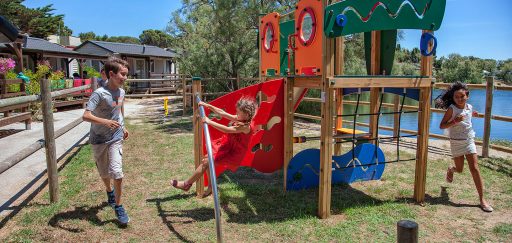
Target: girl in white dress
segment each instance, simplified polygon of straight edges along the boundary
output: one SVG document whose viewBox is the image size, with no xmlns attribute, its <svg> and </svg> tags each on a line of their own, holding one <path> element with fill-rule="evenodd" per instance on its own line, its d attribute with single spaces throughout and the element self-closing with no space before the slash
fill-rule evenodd
<svg viewBox="0 0 512 243">
<path fill-rule="evenodd" d="M 447 129 L 449 136 L 452 155 L 455 166 L 449 166 L 446 175 L 446 182 L 452 183 L 454 172 L 462 173 L 464 164 L 464 157 L 467 159 L 469 168 L 475 184 L 480 200 L 480 208 L 486 212 L 492 212 L 493 208 L 485 201 L 483 194 L 483 183 L 478 164 L 478 159 L 477 152 L 474 140 L 475 133 L 472 127 L 471 117 L 477 114 L 477 113 L 467 101 L 469 97 L 469 90 L 466 84 L 459 82 L 455 82 L 441 95 L 436 100 L 436 107 L 446 109 L 446 112 L 440 124 L 440 129 Z"/>
</svg>

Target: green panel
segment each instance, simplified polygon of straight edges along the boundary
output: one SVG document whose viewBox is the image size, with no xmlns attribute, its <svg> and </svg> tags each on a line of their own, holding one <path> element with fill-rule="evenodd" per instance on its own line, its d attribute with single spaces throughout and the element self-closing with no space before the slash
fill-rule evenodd
<svg viewBox="0 0 512 243">
<path fill-rule="evenodd" d="M 380 0 L 381 4 L 376 6 L 379 0 L 345 0 L 328 6 L 325 10 L 324 31 L 327 37 L 337 37 L 351 34 L 376 30 L 411 29 L 438 30 L 442 22 L 445 10 L 446 0 Z M 340 14 L 346 15 L 346 23 L 344 27 L 339 27 L 336 23 L 336 17 Z"/>
<path fill-rule="evenodd" d="M 288 39 L 289 35 L 291 35 L 295 33 L 295 21 L 293 20 L 288 20 L 290 21 L 281 22 L 280 25 L 280 68 L 282 77 L 287 75 L 288 63 Z M 293 60 L 292 60 L 290 68 L 290 75 L 294 75 L 294 64 Z"/>
<path fill-rule="evenodd" d="M 266 76 L 268 77 L 272 77 L 276 76 L 276 70 L 274 69 L 270 69 L 270 68 L 266 70 Z"/>
<path fill-rule="evenodd" d="M 383 74 L 390 75 L 392 70 L 394 59 L 396 47 L 397 39 L 397 30 L 385 30 L 381 32 L 381 37 L 380 70 L 379 74 Z M 371 32 L 364 32 L 365 56 L 367 72 L 370 75 L 371 65 L 370 59 L 371 57 Z"/>
</svg>

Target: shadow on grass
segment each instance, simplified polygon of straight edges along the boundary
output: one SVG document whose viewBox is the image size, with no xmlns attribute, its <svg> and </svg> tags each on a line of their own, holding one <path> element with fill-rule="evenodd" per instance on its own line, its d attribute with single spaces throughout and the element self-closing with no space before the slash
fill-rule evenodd
<svg viewBox="0 0 512 243">
<path fill-rule="evenodd" d="M 479 206 L 481 205 L 477 204 L 455 203 L 450 200 L 450 197 L 447 191 L 447 187 L 442 186 L 440 195 L 436 197 L 437 196 L 432 196 L 428 194 L 425 195 L 425 203 L 427 203 L 431 205 L 442 205 L 461 208 L 459 207 L 481 207 Z M 405 201 L 409 203 L 416 203 L 415 199 L 411 198 L 397 198 L 397 201 Z"/>
<path fill-rule="evenodd" d="M 193 242 L 188 239 L 177 231 L 173 225 L 173 223 L 192 223 L 198 221 L 207 221 L 212 219 L 214 214 L 212 208 L 203 208 L 191 210 L 169 211 L 163 209 L 162 203 L 171 202 L 174 200 L 187 199 L 195 196 L 192 194 L 182 194 L 178 195 L 175 195 L 163 198 L 159 198 L 147 199 L 146 202 L 155 203 L 158 211 L 158 215 L 162 220 L 162 221 L 173 234 L 179 239 L 184 242 Z M 190 218 L 194 220 L 186 221 L 174 222 L 170 219 L 177 217 L 182 218 Z"/>
<path fill-rule="evenodd" d="M 512 177 L 512 160 L 509 160 L 501 158 L 481 158 L 480 157 L 481 161 L 480 165 L 486 168 L 503 174 L 509 177 Z"/>
<path fill-rule="evenodd" d="M 98 216 L 99 211 L 106 207 L 111 207 L 105 201 L 101 204 L 96 206 L 90 207 L 76 207 L 73 211 L 62 212 L 55 215 L 49 220 L 48 224 L 53 227 L 58 228 L 74 233 L 81 233 L 85 231 L 79 228 L 66 226 L 65 221 L 72 220 L 85 220 L 93 225 L 97 226 L 101 226 L 105 225 L 109 223 L 116 223 L 119 228 L 126 228 L 126 225 L 120 224 L 118 220 L 113 220 L 102 221 Z"/>
<path fill-rule="evenodd" d="M 235 188 L 221 189 L 220 200 L 223 210 L 228 216 L 227 222 L 243 224 L 250 224 L 264 222 L 278 222 L 287 221 L 293 219 L 313 217 L 317 215 L 318 196 L 318 192 L 317 188 L 305 190 L 283 192 L 282 181 L 282 173 L 274 173 L 270 175 L 261 174 L 256 172 L 248 172 L 247 168 L 241 168 L 239 172 L 233 173 L 224 173 L 219 179 L 220 186 L 230 180 L 235 183 Z M 347 209 L 355 207 L 363 207 L 369 205 L 380 205 L 384 202 L 354 188 L 347 184 L 332 185 L 331 196 L 331 210 L 333 215 L 341 214 Z"/>
<path fill-rule="evenodd" d="M 42 180 L 46 174 L 46 169 L 40 173 L 24 187 L 14 195 L 6 202 L 2 205 L 0 205 L 0 212 L 10 210 L 10 211 L 0 222 L 0 230 L 6 225 L 8 221 L 18 214 L 24 208 L 28 206 L 29 202 L 33 200 L 48 184 L 48 180 Z M 74 157 L 74 155 L 78 154 L 85 144 L 79 144 L 88 137 L 88 133 L 81 138 L 70 148 L 57 159 L 57 161 L 60 161 L 74 149 L 77 148 L 77 150 L 63 162 L 58 168 L 58 172 L 61 172 L 69 163 Z M 26 193 L 29 193 L 17 206 L 12 206 L 16 201 Z"/>
<path fill-rule="evenodd" d="M 294 219 L 314 217 L 317 215 L 318 193 L 317 189 L 283 192 L 282 183 L 282 173 L 276 173 L 268 175 L 254 172 L 249 168 L 241 168 L 235 173 L 227 172 L 219 177 L 220 197 L 220 203 L 227 222 L 241 224 L 251 224 L 265 222 L 282 222 Z M 171 232 L 178 236 L 179 240 L 187 241 L 187 239 L 176 231 L 173 223 L 186 224 L 196 222 L 209 221 L 214 219 L 214 211 L 212 207 L 204 207 L 188 210 L 166 211 L 162 209 L 162 203 L 170 203 L 174 200 L 192 198 L 194 194 L 185 194 L 161 198 L 149 199 L 148 202 L 155 202 L 160 216 Z M 382 204 L 384 201 L 374 198 L 345 184 L 332 186 L 332 214 L 341 214 L 348 208 Z"/>
<path fill-rule="evenodd" d="M 157 126 L 157 130 L 170 134 L 191 133 L 193 129 L 193 124 L 191 119 L 183 118 L 170 118 L 176 120 L 163 124 L 159 124 L 161 125 Z"/>
</svg>

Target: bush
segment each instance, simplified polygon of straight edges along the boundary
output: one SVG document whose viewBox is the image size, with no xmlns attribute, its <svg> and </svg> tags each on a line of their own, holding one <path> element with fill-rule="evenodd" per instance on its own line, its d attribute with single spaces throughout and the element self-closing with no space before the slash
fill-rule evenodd
<svg viewBox="0 0 512 243">
<path fill-rule="evenodd" d="M 99 72 L 92 67 L 90 66 L 84 66 L 83 70 L 88 73 L 86 78 L 90 78 L 94 77 L 98 78 L 102 76 L 101 75 L 100 72 Z"/>
</svg>

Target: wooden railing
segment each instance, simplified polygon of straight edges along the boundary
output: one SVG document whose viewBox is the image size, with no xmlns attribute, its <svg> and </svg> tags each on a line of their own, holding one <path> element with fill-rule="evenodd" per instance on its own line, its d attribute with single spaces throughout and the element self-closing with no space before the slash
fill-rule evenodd
<svg viewBox="0 0 512 243">
<path fill-rule="evenodd" d="M 33 102 L 41 102 L 42 106 L 44 134 L 44 142 L 37 142 L 22 150 L 19 154 L 10 157 L 0 163 L 0 173 L 10 168 L 39 149 L 44 145 L 45 149 L 50 199 L 51 202 L 57 202 L 59 198 L 56 150 L 55 138 L 63 134 L 82 122 L 81 118 L 77 119 L 56 132 L 54 131 L 53 108 L 53 103 L 52 98 L 61 96 L 88 89 L 96 89 L 96 79 L 92 78 L 92 83 L 78 87 L 60 90 L 51 92 L 50 81 L 46 80 L 41 80 L 40 84 L 41 94 L 9 98 L 4 99 L 0 99 L 0 109 L 2 108 L 23 105 Z"/>
</svg>

